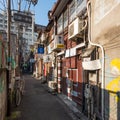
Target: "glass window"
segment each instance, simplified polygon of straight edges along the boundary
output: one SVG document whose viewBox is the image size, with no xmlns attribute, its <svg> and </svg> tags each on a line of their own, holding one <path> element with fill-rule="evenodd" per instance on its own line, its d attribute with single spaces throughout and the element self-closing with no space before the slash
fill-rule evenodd
<svg viewBox="0 0 120 120">
<path fill-rule="evenodd" d="M 4 22 L 2 21 L 4 20 L 0 20 L 0 23 Z"/>
<path fill-rule="evenodd" d="M 75 17 L 75 0 L 70 4 L 69 9 L 69 14 L 70 22 L 72 22 L 72 21 Z"/>
<path fill-rule="evenodd" d="M 77 0 L 77 7 L 80 5 L 82 5 L 80 4 L 84 1 L 82 0 Z"/>
<path fill-rule="evenodd" d="M 58 33 L 62 32 L 63 28 L 63 15 L 61 15 L 58 20 L 57 23 L 57 33 Z"/>
<path fill-rule="evenodd" d="M 64 28 L 67 27 L 68 23 L 68 11 L 67 9 L 64 13 Z"/>
<path fill-rule="evenodd" d="M 73 2 L 70 6 L 70 17 L 75 11 L 75 2 Z"/>
<path fill-rule="evenodd" d="M 3 25 L 0 25 L 1 28 L 3 28 Z"/>
</svg>

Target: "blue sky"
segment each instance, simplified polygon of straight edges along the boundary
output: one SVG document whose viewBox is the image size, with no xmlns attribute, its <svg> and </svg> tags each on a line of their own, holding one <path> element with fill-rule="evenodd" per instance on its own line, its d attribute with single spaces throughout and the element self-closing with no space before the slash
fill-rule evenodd
<svg viewBox="0 0 120 120">
<path fill-rule="evenodd" d="M 48 16 L 47 15 L 49 10 L 51 10 L 54 4 L 57 0 L 38 0 L 38 1 L 37 5 L 33 6 L 32 4 L 30 9 L 33 11 L 34 11 L 35 15 L 35 22 L 36 24 L 45 25 L 45 27 L 48 23 Z M 14 9 L 18 10 L 18 2 L 19 0 L 11 0 L 11 8 Z M 25 3 L 27 3 L 26 0 L 21 0 L 22 1 L 21 4 L 21 10 L 27 9 L 28 8 L 28 4 Z M 7 0 L 0 0 L 0 13 L 2 8 L 4 10 L 5 9 L 4 5 L 7 6 L 6 2 L 5 1 Z"/>
<path fill-rule="evenodd" d="M 43 25 L 47 25 L 48 23 L 48 16 L 47 15 L 49 10 L 51 10 L 51 9 L 56 1 L 57 0 L 38 0 L 38 4 L 36 5 L 34 9 L 35 11 L 35 19 L 36 23 Z"/>
</svg>

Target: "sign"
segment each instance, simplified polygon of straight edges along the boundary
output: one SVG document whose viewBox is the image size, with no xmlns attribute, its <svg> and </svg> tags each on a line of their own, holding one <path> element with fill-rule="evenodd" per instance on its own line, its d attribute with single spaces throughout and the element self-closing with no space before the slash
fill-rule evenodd
<svg viewBox="0 0 120 120">
<path fill-rule="evenodd" d="M 64 44 L 57 44 L 57 48 L 64 48 Z"/>
<path fill-rule="evenodd" d="M 30 60 L 30 63 L 34 63 L 35 61 L 32 57 Z"/>
<path fill-rule="evenodd" d="M 101 63 L 99 59 L 91 61 L 84 61 L 82 62 L 82 66 L 84 70 L 96 70 L 101 69 Z"/>
<path fill-rule="evenodd" d="M 44 63 L 51 62 L 52 62 L 52 56 L 50 55 L 47 55 L 43 56 L 43 61 Z"/>
<path fill-rule="evenodd" d="M 44 45 L 40 44 L 38 44 L 38 54 L 44 54 Z"/>
<path fill-rule="evenodd" d="M 68 57 L 72 57 L 76 55 L 76 48 L 75 47 L 73 48 L 67 49 L 65 53 L 65 57 L 67 58 Z"/>
<path fill-rule="evenodd" d="M 15 21 L 27 23 L 32 24 L 32 16 L 19 13 L 14 13 L 13 18 Z"/>
</svg>

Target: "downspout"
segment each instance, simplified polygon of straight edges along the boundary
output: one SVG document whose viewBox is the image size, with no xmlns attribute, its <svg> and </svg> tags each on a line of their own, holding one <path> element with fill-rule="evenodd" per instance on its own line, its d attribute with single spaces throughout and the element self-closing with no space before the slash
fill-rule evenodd
<svg viewBox="0 0 120 120">
<path fill-rule="evenodd" d="M 91 10 L 90 6 L 91 8 L 91 3 L 92 2 L 88 1 L 87 6 L 88 20 L 88 40 L 90 44 L 91 45 L 96 46 L 100 48 L 102 53 L 102 69 L 101 67 L 102 75 L 101 85 L 102 91 L 102 100 L 101 105 L 102 103 L 101 108 L 102 116 L 102 120 L 104 120 L 104 88 L 105 84 L 104 75 L 104 70 L 105 60 L 104 62 L 105 55 L 103 46 L 99 44 L 91 42 L 91 18 L 90 11 L 91 13 L 90 9 Z"/>
</svg>

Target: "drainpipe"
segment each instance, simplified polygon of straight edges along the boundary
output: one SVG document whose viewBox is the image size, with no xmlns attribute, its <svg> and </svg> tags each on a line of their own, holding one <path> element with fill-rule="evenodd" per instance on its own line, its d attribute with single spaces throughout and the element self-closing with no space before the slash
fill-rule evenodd
<svg viewBox="0 0 120 120">
<path fill-rule="evenodd" d="M 104 90 L 105 86 L 104 88 L 105 83 L 104 78 L 104 69 L 105 61 L 104 60 L 105 56 L 104 49 L 102 45 L 91 42 L 91 18 L 90 11 L 91 13 L 90 9 L 91 10 L 90 6 L 91 8 L 91 3 L 92 2 L 88 1 L 87 6 L 88 20 L 88 40 L 90 44 L 91 45 L 96 46 L 100 48 L 102 53 L 102 69 L 101 67 L 102 73 L 102 78 L 101 82 L 102 94 L 102 103 L 101 108 L 102 116 L 102 120 L 104 120 Z"/>
</svg>

